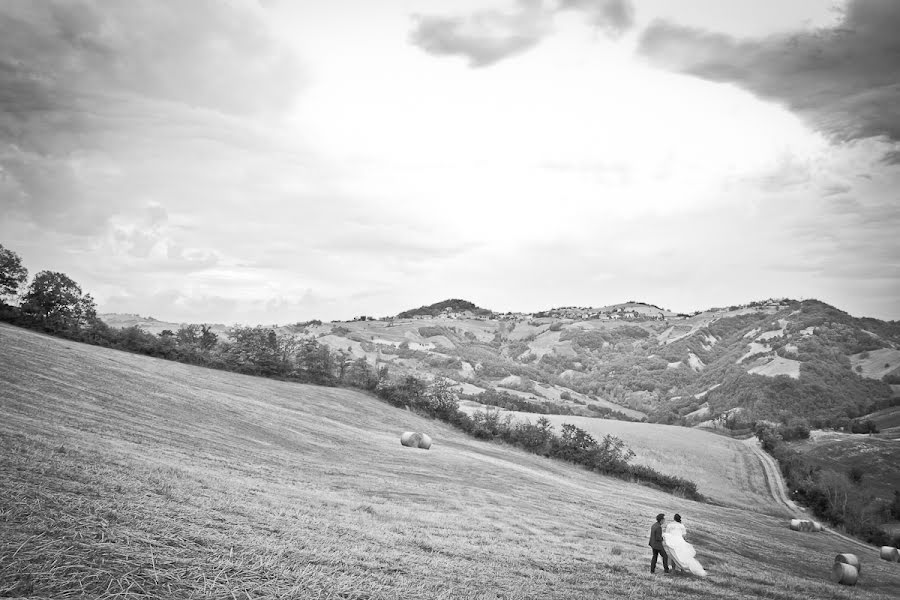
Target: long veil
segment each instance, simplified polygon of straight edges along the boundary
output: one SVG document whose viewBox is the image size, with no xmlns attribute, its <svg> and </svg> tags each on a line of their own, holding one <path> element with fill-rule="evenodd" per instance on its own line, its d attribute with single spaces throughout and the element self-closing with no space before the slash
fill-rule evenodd
<svg viewBox="0 0 900 600">
<path fill-rule="evenodd" d="M 684 526 L 679 523 L 673 523 L 668 526 L 663 534 L 663 543 L 671 563 L 675 566 L 683 570 L 687 570 L 693 574 L 704 578 L 707 574 L 705 570 L 696 558 L 696 551 L 692 545 L 685 540 L 683 536 L 685 531 Z"/>
</svg>

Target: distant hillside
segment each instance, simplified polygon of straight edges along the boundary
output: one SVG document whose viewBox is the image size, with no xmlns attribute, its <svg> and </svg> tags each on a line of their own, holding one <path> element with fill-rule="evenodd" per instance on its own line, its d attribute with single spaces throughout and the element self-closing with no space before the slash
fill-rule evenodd
<svg viewBox="0 0 900 600">
<path fill-rule="evenodd" d="M 104 313 L 97 316 L 107 325 L 116 328 L 138 327 L 144 331 L 157 335 L 166 330 L 176 332 L 184 323 L 179 323 L 162 321 L 150 316 L 145 317 L 137 314 L 123 313 Z M 211 327 L 213 331 L 219 335 L 224 336 L 229 328 L 224 324 L 212 324 Z"/>
<path fill-rule="evenodd" d="M 785 422 L 801 416 L 813 426 L 847 427 L 848 420 L 900 404 L 889 384 L 900 375 L 900 323 L 857 318 L 819 301 L 770 300 L 682 315 L 645 303 L 630 302 L 597 308 L 562 307 L 533 314 L 495 313 L 465 300 L 453 299 L 400 313 L 396 318 L 334 323 L 311 322 L 276 328 L 278 334 L 314 340 L 352 359 L 361 359 L 396 376 L 444 377 L 455 382 L 464 399 L 521 411 L 596 416 L 674 424 L 740 428 L 759 420 Z M 133 315 L 101 315 L 110 326 L 135 325 L 155 335 L 179 326 Z M 222 341 L 227 343 L 227 327 L 213 326 Z"/>
<path fill-rule="evenodd" d="M 457 299 L 449 299 L 428 306 L 424 306 L 402 312 L 397 315 L 398 318 L 411 318 L 425 316 L 436 317 L 442 314 L 454 314 L 463 313 L 467 311 L 473 315 L 484 316 L 492 315 L 492 311 L 478 307 L 473 303 L 465 300 Z"/>
</svg>

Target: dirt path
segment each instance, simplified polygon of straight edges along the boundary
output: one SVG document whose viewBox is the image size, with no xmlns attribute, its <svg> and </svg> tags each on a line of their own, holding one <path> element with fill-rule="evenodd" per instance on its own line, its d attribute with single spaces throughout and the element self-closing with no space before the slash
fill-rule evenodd
<svg viewBox="0 0 900 600">
<path fill-rule="evenodd" d="M 764 470 L 771 495 L 777 504 L 785 507 L 794 513 L 800 513 L 804 510 L 791 501 L 788 497 L 785 491 L 785 484 L 776 461 L 772 457 L 762 450 L 759 440 L 754 436 L 742 441 L 760 460 Z"/>
<path fill-rule="evenodd" d="M 804 509 L 790 500 L 785 491 L 786 486 L 777 463 L 769 454 L 762 450 L 759 440 L 755 436 L 742 441 L 761 460 L 771 494 L 776 503 L 787 508 L 800 518 L 809 518 Z M 823 526 L 823 531 L 827 532 L 855 545 L 860 548 L 875 552 L 879 550 L 870 545 L 831 529 Z"/>
</svg>

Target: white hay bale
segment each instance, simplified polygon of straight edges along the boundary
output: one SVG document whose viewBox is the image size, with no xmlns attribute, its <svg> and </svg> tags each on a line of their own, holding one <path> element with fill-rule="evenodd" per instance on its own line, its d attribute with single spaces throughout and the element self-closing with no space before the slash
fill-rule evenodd
<svg viewBox="0 0 900 600">
<path fill-rule="evenodd" d="M 837 583 L 844 585 L 852 586 L 856 584 L 858 577 L 858 570 L 852 565 L 842 562 L 835 562 L 832 569 L 832 580 Z"/>
<path fill-rule="evenodd" d="M 894 562 L 900 562 L 900 549 L 890 546 L 882 546 L 880 550 L 880 558 L 887 561 Z"/>
<path fill-rule="evenodd" d="M 822 527 L 819 523 L 806 519 L 791 519 L 790 524 L 790 529 L 795 531 L 812 532 L 822 531 Z"/>
<path fill-rule="evenodd" d="M 427 434 L 416 432 L 404 432 L 401 436 L 400 440 L 402 445 L 408 447 L 424 449 L 429 449 L 432 443 L 431 439 Z"/>
<path fill-rule="evenodd" d="M 842 554 L 838 554 L 835 558 L 835 564 L 847 564 L 854 567 L 858 574 L 861 572 L 861 566 L 858 557 L 854 554 L 844 553 Z"/>
</svg>

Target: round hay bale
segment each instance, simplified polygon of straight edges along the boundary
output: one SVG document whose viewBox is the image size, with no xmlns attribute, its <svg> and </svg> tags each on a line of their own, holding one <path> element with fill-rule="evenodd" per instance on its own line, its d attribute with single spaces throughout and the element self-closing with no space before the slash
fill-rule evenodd
<svg viewBox="0 0 900 600">
<path fill-rule="evenodd" d="M 408 447 L 424 449 L 429 449 L 432 443 L 431 439 L 427 434 L 416 432 L 404 432 L 400 437 L 401 445 Z"/>
<path fill-rule="evenodd" d="M 400 438 L 401 445 L 407 447 L 411 447 L 418 448 L 418 445 L 421 438 L 421 433 L 411 432 L 408 431 L 403 433 Z"/>
<path fill-rule="evenodd" d="M 858 557 L 854 554 L 845 553 L 843 554 L 838 554 L 835 558 L 835 564 L 847 564 L 854 567 L 858 574 L 861 572 L 861 566 Z"/>
<path fill-rule="evenodd" d="M 835 562 L 832 568 L 832 580 L 837 583 L 844 585 L 852 586 L 856 584 L 858 577 L 858 570 L 852 565 L 841 562 Z"/>
<path fill-rule="evenodd" d="M 817 531 L 821 531 L 821 525 L 813 521 L 806 519 L 791 519 L 790 528 L 795 531 L 812 532 Z"/>
<path fill-rule="evenodd" d="M 900 549 L 890 546 L 882 546 L 880 550 L 880 558 L 887 561 L 894 562 L 900 562 Z"/>
</svg>

